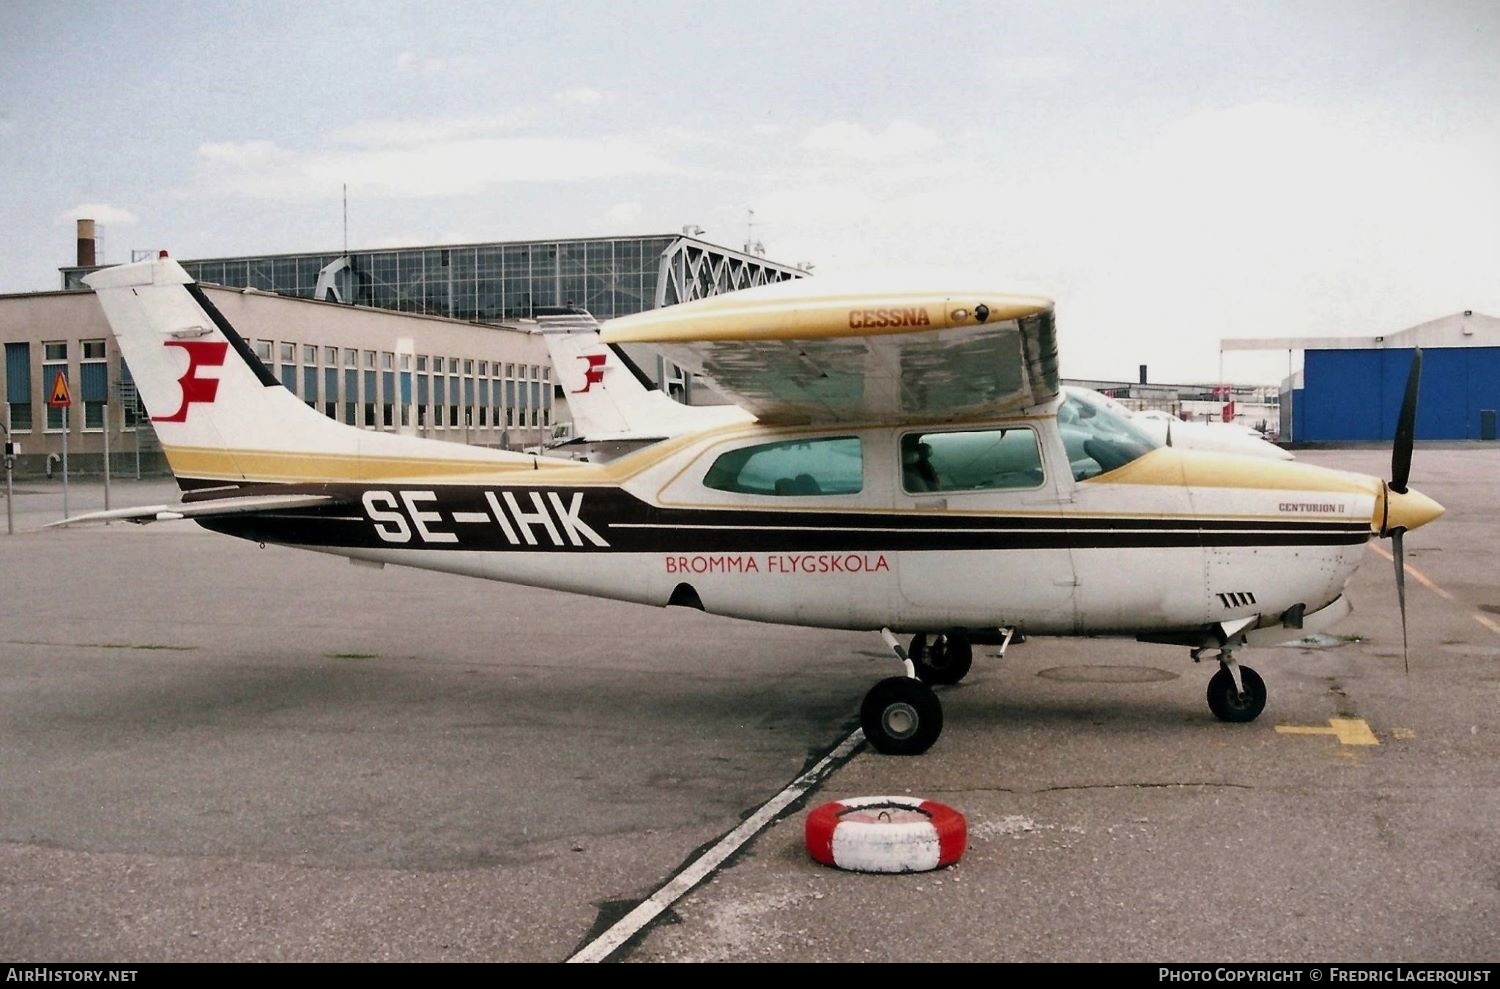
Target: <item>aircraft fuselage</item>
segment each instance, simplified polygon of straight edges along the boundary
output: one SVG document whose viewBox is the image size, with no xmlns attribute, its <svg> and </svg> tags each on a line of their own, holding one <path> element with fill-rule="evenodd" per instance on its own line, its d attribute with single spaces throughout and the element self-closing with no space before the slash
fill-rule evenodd
<svg viewBox="0 0 1500 989">
<path fill-rule="evenodd" d="M 1158 448 L 1113 471 L 1080 457 L 1053 416 L 974 424 L 833 429 L 748 425 L 665 443 L 609 465 L 554 465 L 449 483 L 419 481 L 319 484 L 338 504 L 276 515 L 205 520 L 206 527 L 242 537 L 348 556 L 656 605 L 693 600 L 709 612 L 754 620 L 846 629 L 1018 628 L 1030 634 L 1185 635 L 1249 617 L 1254 626 L 1279 625 L 1290 608 L 1313 614 L 1337 598 L 1363 555 L 1379 490 L 1379 480 L 1309 466 Z M 915 435 L 942 448 L 952 480 L 946 489 L 914 491 L 901 454 Z M 819 488 L 797 490 L 792 478 L 772 478 L 779 465 Z M 726 462 L 739 471 L 726 483 Z"/>
</svg>

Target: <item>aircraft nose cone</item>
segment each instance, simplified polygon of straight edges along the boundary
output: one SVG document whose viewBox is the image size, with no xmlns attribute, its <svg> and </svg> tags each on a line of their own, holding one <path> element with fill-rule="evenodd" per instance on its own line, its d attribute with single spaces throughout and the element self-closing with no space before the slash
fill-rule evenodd
<svg viewBox="0 0 1500 989">
<path fill-rule="evenodd" d="M 1444 507 L 1429 497 L 1413 489 L 1401 494 L 1392 490 L 1386 492 L 1387 503 L 1386 522 L 1387 531 L 1403 528 L 1409 531 L 1433 521 L 1445 512 Z"/>
</svg>

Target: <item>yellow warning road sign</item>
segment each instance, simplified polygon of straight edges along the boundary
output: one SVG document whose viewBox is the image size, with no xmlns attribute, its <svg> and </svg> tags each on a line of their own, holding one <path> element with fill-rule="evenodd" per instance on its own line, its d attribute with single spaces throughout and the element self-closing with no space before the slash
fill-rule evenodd
<svg viewBox="0 0 1500 989">
<path fill-rule="evenodd" d="M 59 370 L 55 375 L 48 402 L 49 406 L 55 408 L 67 408 L 73 404 L 66 376 L 64 370 Z"/>
</svg>

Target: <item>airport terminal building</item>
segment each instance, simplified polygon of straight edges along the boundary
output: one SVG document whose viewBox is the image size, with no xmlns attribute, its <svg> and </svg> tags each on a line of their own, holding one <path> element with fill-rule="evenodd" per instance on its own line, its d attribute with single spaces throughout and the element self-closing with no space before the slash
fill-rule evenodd
<svg viewBox="0 0 1500 989">
<path fill-rule="evenodd" d="M 546 347 L 518 324 L 553 306 L 587 307 L 600 320 L 807 274 L 803 269 L 707 242 L 687 234 L 429 246 L 381 250 L 186 260 L 182 264 L 286 387 L 319 412 L 357 427 L 502 448 L 538 444 L 559 412 Z M 0 296 L 0 347 L 3 351 L 4 406 L 1 421 L 21 448 L 18 475 L 52 473 L 62 450 L 64 411 L 47 403 L 59 373 L 64 374 L 74 405 L 66 412 L 70 471 L 99 472 L 107 442 L 114 473 L 162 469 L 153 435 L 102 313 L 81 279 L 95 269 L 92 224 L 80 220 L 77 264 L 62 268 L 62 291 Z M 657 364 L 657 379 L 686 399 L 691 383 L 672 367 Z"/>
</svg>

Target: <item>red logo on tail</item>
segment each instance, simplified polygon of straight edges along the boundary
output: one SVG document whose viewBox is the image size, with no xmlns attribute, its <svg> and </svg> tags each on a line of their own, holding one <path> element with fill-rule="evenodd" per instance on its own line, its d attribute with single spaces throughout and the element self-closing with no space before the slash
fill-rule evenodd
<svg viewBox="0 0 1500 989">
<path fill-rule="evenodd" d="M 189 362 L 186 371 L 178 380 L 182 394 L 181 406 L 170 416 L 151 417 L 153 422 L 185 422 L 189 405 L 194 402 L 211 403 L 215 401 L 219 379 L 197 377 L 199 367 L 220 367 L 224 364 L 228 343 L 223 341 L 193 340 L 189 341 L 165 340 L 164 346 L 182 348 L 187 354 Z"/>
<path fill-rule="evenodd" d="M 593 384 L 597 383 L 602 384 L 604 376 L 604 366 L 607 358 L 607 354 L 590 354 L 588 355 L 579 355 L 579 359 L 586 361 L 588 366 L 585 370 L 585 383 L 583 388 L 575 390 L 571 393 L 575 394 L 588 392 Z"/>
</svg>

